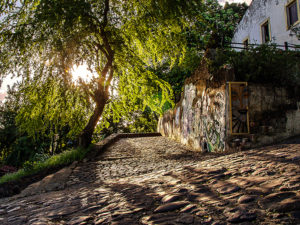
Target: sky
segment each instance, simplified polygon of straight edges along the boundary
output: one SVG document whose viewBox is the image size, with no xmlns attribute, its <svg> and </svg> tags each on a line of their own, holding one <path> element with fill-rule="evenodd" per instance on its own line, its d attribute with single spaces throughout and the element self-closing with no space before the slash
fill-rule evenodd
<svg viewBox="0 0 300 225">
<path fill-rule="evenodd" d="M 252 1 L 253 0 L 219 0 L 220 5 L 221 4 L 225 4 L 225 2 L 234 3 L 241 3 L 245 2 L 249 5 Z"/>
<path fill-rule="evenodd" d="M 7 85 L 12 85 L 14 81 L 15 80 L 12 80 L 8 78 L 6 78 L 2 84 L 0 88 L 0 102 L 5 96 L 5 94 L 7 89 Z M 222 6 L 223 4 L 224 6 L 225 2 L 234 3 L 241 3 L 245 2 L 249 5 L 250 4 L 252 0 L 219 0 L 219 2 Z"/>
</svg>

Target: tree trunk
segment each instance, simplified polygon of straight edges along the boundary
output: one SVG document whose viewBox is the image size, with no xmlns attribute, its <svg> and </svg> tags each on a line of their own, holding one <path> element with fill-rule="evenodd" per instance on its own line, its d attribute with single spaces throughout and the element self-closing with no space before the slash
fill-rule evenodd
<svg viewBox="0 0 300 225">
<path fill-rule="evenodd" d="M 111 81 L 113 77 L 113 71 L 112 65 L 113 57 L 113 53 L 111 53 L 112 55 L 107 56 L 108 60 L 108 61 L 105 66 L 101 72 L 101 75 L 97 82 L 98 82 L 98 87 L 97 89 L 92 96 L 91 96 L 96 104 L 96 107 L 93 114 L 89 120 L 88 124 L 86 126 L 80 135 L 79 140 L 79 146 L 84 148 L 88 147 L 92 140 L 92 136 L 96 126 L 103 112 L 105 104 L 106 104 L 108 99 L 109 99 L 109 89 Z M 109 72 L 109 74 L 108 78 L 107 76 Z M 105 80 L 106 76 L 107 77 L 106 81 Z"/>
<path fill-rule="evenodd" d="M 107 57 L 107 61 L 104 67 L 101 72 L 101 75 L 97 82 L 98 82 L 98 87 L 94 94 L 91 96 L 96 103 L 96 107 L 93 114 L 90 119 L 88 123 L 82 132 L 79 138 L 79 146 L 84 148 L 88 147 L 92 140 L 92 136 L 96 126 L 103 112 L 105 104 L 106 104 L 109 97 L 109 89 L 111 81 L 113 77 L 113 70 L 112 66 L 114 57 L 114 52 L 111 47 L 105 29 L 107 25 L 108 21 L 107 16 L 108 18 L 108 13 L 110 9 L 109 6 L 109 0 L 105 0 L 105 4 L 103 17 L 103 21 L 100 27 L 100 31 L 99 35 L 102 37 L 103 44 L 99 43 L 95 46 Z"/>
<path fill-rule="evenodd" d="M 98 98 L 101 96 L 98 96 L 96 104 L 96 107 L 93 114 L 90 118 L 88 123 L 81 133 L 79 139 L 79 146 L 85 148 L 87 148 L 90 144 L 92 140 L 92 136 L 98 121 L 99 121 L 100 118 L 104 109 L 104 107 L 107 101 L 107 97 L 103 91 L 102 92 L 102 98 Z"/>
</svg>

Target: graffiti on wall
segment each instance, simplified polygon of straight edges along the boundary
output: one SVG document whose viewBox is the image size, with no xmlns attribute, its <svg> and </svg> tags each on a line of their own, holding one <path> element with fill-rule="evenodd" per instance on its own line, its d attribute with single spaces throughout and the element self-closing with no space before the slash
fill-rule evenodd
<svg viewBox="0 0 300 225">
<path fill-rule="evenodd" d="M 230 100 L 230 125 L 231 133 L 234 134 L 242 134 L 249 133 L 249 118 L 248 107 L 249 91 L 247 82 L 230 82 L 229 84 Z"/>
<path fill-rule="evenodd" d="M 193 106 L 193 101 L 196 96 L 196 87 L 192 84 L 190 84 L 185 86 L 185 93 L 184 98 L 182 102 L 182 133 L 185 140 L 187 141 L 193 130 L 194 114 Z"/>
<path fill-rule="evenodd" d="M 211 152 L 221 152 L 225 150 L 225 105 L 225 86 L 218 89 L 207 89 L 202 85 L 201 90 L 197 89 L 197 86 L 191 83 L 186 85 L 185 86 L 183 98 L 181 103 L 172 113 L 170 112 L 165 114 L 163 123 L 161 125 L 166 136 L 174 138 L 180 141 L 181 143 L 190 145 L 194 148 Z M 167 118 L 174 114 L 173 121 L 174 129 L 170 128 L 170 122 Z"/>
<path fill-rule="evenodd" d="M 207 148 L 206 150 L 210 152 L 217 152 L 224 151 L 225 145 L 224 146 L 225 138 L 225 96 L 223 92 L 219 90 L 208 90 L 206 95 L 207 101 L 206 108 L 203 113 L 202 120 L 203 127 L 202 129 L 204 133 Z"/>
<path fill-rule="evenodd" d="M 185 89 L 184 98 L 182 104 L 182 108 L 183 112 L 182 117 L 182 136 L 184 139 L 184 144 L 187 139 L 194 139 L 194 145 L 201 146 L 206 146 L 204 150 L 211 152 L 216 152 L 223 151 L 225 147 L 224 143 L 225 141 L 225 94 L 224 90 L 218 90 L 214 89 L 204 90 L 200 95 L 196 96 L 196 87 L 192 84 L 186 85 Z M 194 106 L 193 104 L 195 97 L 196 98 Z"/>
<path fill-rule="evenodd" d="M 180 108 L 179 106 L 176 110 L 175 119 L 175 125 L 178 127 L 180 124 Z"/>
<path fill-rule="evenodd" d="M 225 147 L 224 142 L 224 137 L 220 125 L 219 121 L 215 120 L 211 122 L 206 122 L 208 121 L 203 120 L 204 127 L 205 129 L 206 147 L 208 152 L 215 152 L 222 151 L 224 148 Z"/>
</svg>

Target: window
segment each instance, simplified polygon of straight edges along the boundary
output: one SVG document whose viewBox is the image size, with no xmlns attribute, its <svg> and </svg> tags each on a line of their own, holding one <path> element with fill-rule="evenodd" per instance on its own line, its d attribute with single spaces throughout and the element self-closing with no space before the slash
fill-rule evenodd
<svg viewBox="0 0 300 225">
<path fill-rule="evenodd" d="M 295 1 L 297 0 L 293 1 L 289 4 L 286 7 L 287 23 L 289 29 L 292 25 L 294 25 L 298 20 L 298 16 L 297 1 Z"/>
<path fill-rule="evenodd" d="M 249 40 L 247 37 L 243 42 L 244 49 L 248 49 L 249 44 Z"/>
<path fill-rule="evenodd" d="M 270 34 L 270 29 L 269 20 L 266 21 L 266 22 L 261 25 L 262 41 L 263 44 L 268 42 L 272 39 L 269 38 L 271 37 Z"/>
</svg>

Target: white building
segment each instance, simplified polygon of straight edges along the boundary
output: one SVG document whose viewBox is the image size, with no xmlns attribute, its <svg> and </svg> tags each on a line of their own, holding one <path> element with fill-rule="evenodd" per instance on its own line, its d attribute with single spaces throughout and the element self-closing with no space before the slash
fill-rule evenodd
<svg viewBox="0 0 300 225">
<path fill-rule="evenodd" d="M 287 42 L 289 46 L 300 45 L 300 41 L 292 30 L 291 27 L 296 27 L 300 28 L 300 0 L 253 0 L 245 14 L 236 29 L 232 41 L 232 46 L 244 47 L 233 43 L 241 43 L 245 46 L 252 44 L 275 43 L 279 45 L 285 45 Z"/>
</svg>

